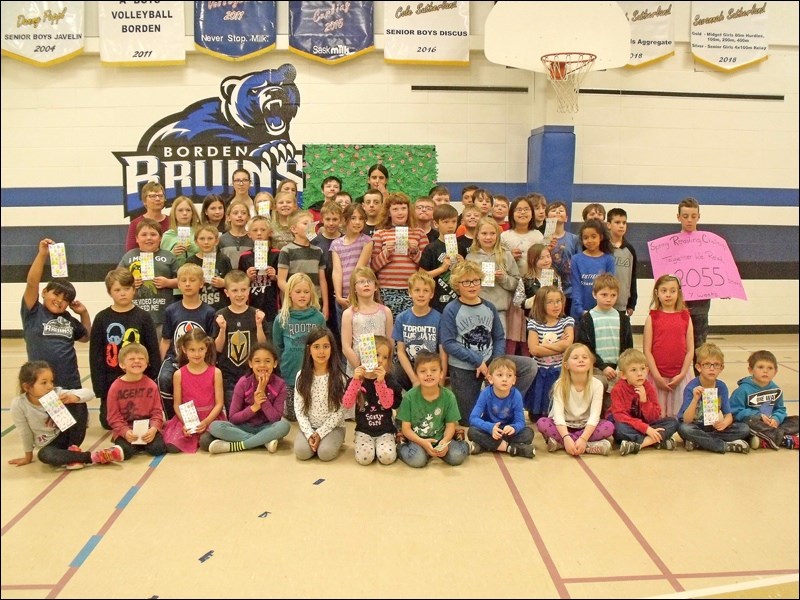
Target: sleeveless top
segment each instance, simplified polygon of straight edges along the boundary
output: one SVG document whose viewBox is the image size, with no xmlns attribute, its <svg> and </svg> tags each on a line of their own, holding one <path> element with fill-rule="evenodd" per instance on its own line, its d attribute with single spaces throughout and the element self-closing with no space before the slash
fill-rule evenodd
<svg viewBox="0 0 800 600">
<path fill-rule="evenodd" d="M 676 376 L 681 370 L 687 352 L 686 335 L 690 318 L 688 310 L 672 313 L 667 313 L 660 310 L 650 310 L 650 315 L 653 333 L 651 350 L 657 367 L 661 375 L 667 379 Z"/>
</svg>

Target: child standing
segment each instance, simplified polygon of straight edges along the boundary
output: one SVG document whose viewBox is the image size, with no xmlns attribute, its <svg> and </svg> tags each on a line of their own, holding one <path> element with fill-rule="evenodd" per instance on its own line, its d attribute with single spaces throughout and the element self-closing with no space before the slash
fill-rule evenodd
<svg viewBox="0 0 800 600">
<path fill-rule="evenodd" d="M 290 423 L 283 417 L 287 395 L 287 389 L 283 379 L 273 373 L 278 364 L 278 353 L 270 344 L 260 343 L 254 346 L 248 361 L 251 372 L 237 380 L 227 421 L 219 420 L 212 422 L 209 426 L 209 432 L 215 439 L 208 445 L 208 451 L 213 454 L 242 451 L 265 446 L 270 453 L 276 452 L 280 440 L 289 434 Z"/>
<path fill-rule="evenodd" d="M 431 277 L 422 270 L 409 277 L 409 292 L 413 302 L 413 306 L 399 315 L 393 327 L 392 338 L 397 344 L 398 360 L 394 368 L 394 378 L 404 391 L 419 384 L 414 371 L 414 358 L 419 351 L 426 350 L 440 354 L 443 366 L 447 364 L 447 356 L 439 341 L 439 329 L 441 314 L 430 307 L 430 301 L 433 295 L 434 283 Z M 447 368 L 443 368 L 442 385 L 445 381 Z"/>
<path fill-rule="evenodd" d="M 294 195 L 287 192 L 279 192 L 275 198 L 275 206 L 271 223 L 270 242 L 271 248 L 279 252 L 283 247 L 295 238 L 289 227 L 289 219 L 291 215 L 298 211 L 297 199 Z"/>
<path fill-rule="evenodd" d="M 516 364 L 510 360 L 502 357 L 494 360 L 489 366 L 488 386 L 482 391 L 470 416 L 469 422 L 470 454 L 478 454 L 484 451 L 506 452 L 512 456 L 532 458 L 536 455 L 533 445 L 534 433 L 525 423 L 521 393 L 514 386 L 516 379 Z"/>
<path fill-rule="evenodd" d="M 78 389 L 82 386 L 74 342 L 89 342 L 92 326 L 88 310 L 82 302 L 76 300 L 76 291 L 72 283 L 64 279 L 52 279 L 41 292 L 41 303 L 39 299 L 39 288 L 45 263 L 49 255 L 49 246 L 55 242 L 46 238 L 39 242 L 37 254 L 28 271 L 26 285 L 21 304 L 21 316 L 28 361 L 44 361 L 51 366 L 54 376 L 54 385 L 66 389 Z M 88 424 L 88 410 L 85 403 L 71 403 L 66 406 L 78 423 L 68 430 L 69 445 L 79 446 L 83 442 Z M 69 307 L 79 316 L 80 321 L 66 311 Z"/>
<path fill-rule="evenodd" d="M 250 217 L 248 205 L 239 200 L 233 200 L 228 206 L 226 214 L 227 231 L 220 236 L 219 243 L 219 250 L 226 256 L 227 256 L 233 268 L 238 265 L 240 257 L 245 251 L 254 247 L 254 243 L 252 238 L 248 233 L 247 227 Z"/>
<path fill-rule="evenodd" d="M 249 305 L 264 312 L 265 318 L 266 332 L 271 331 L 272 324 L 277 314 L 278 308 L 277 263 L 279 253 L 271 246 L 268 258 L 268 264 L 266 268 L 255 268 L 255 254 L 252 248 L 245 250 L 239 258 L 238 269 L 246 273 L 250 281 Z M 270 222 L 266 217 L 256 216 L 250 221 L 248 234 L 254 242 L 268 240 L 270 236 Z"/>
<path fill-rule="evenodd" d="M 414 211 L 418 227 L 424 232 L 428 239 L 429 244 L 439 238 L 439 234 L 433 227 L 433 214 L 436 206 L 432 199 L 427 196 L 420 196 L 414 204 Z"/>
<path fill-rule="evenodd" d="M 325 327 L 312 329 L 307 338 L 302 368 L 297 377 L 294 398 L 294 406 L 300 430 L 294 440 L 294 452 L 298 459 L 307 460 L 316 455 L 323 461 L 330 461 L 337 457 L 345 437 L 344 416 L 342 401 L 346 387 L 346 380 L 341 368 L 342 358 L 337 347 L 334 334 Z"/>
<path fill-rule="evenodd" d="M 65 390 L 54 385 L 54 374 L 49 364 L 43 361 L 29 361 L 22 365 L 18 377 L 21 394 L 12 400 L 10 410 L 15 427 L 20 434 L 24 453 L 24 457 L 8 460 L 9 465 L 23 466 L 33 462 L 33 449 L 38 448 L 38 457 L 41 462 L 53 466 L 64 466 L 69 470 L 82 468 L 86 464 L 105 464 L 111 462 L 120 462 L 124 459 L 122 449 L 117 445 L 92 452 L 84 452 L 76 445 L 70 445 L 69 430 L 78 426 L 78 422 L 64 432 L 58 429 L 40 402 L 40 398 L 55 390 L 62 402 L 67 406 L 77 403 L 84 403 L 93 398 L 93 391 L 85 389 Z"/>
<path fill-rule="evenodd" d="M 495 220 L 503 233 L 511 228 L 508 219 L 510 202 L 507 196 L 498 194 L 493 196 L 491 215 Z"/>
<path fill-rule="evenodd" d="M 543 241 L 549 245 L 553 266 L 557 273 L 566 298 L 565 313 L 572 314 L 571 309 L 573 291 L 571 285 L 571 265 L 573 256 L 579 252 L 581 243 L 578 236 L 566 230 L 568 219 L 567 209 L 565 203 L 556 201 L 548 205 L 546 209 L 546 218 L 556 218 L 556 229 L 551 238 Z"/>
<path fill-rule="evenodd" d="M 152 456 L 160 456 L 167 452 L 161 432 L 164 420 L 163 410 L 157 384 L 145 374 L 149 360 L 148 349 L 137 343 L 129 343 L 120 350 L 119 360 L 121 367 L 125 373 L 112 384 L 108 393 L 108 421 L 112 431 L 112 440 L 123 449 L 125 461 L 140 452 L 145 451 Z M 140 437 L 133 432 L 134 421 L 148 419 L 148 430 Z"/>
<path fill-rule="evenodd" d="M 249 280 L 244 271 L 232 270 L 225 277 L 225 292 L 231 305 L 217 311 L 215 318 L 218 333 L 214 342 L 217 355 L 217 365 L 222 371 L 224 399 L 226 414 L 230 414 L 231 401 L 236 383 L 247 371 L 246 362 L 256 344 L 264 344 L 267 340 L 264 325 L 265 316 L 263 311 L 248 306 Z"/>
<path fill-rule="evenodd" d="M 178 366 L 176 361 L 178 341 L 184 334 L 198 328 L 204 335 L 215 336 L 216 314 L 213 308 L 201 301 L 199 294 L 203 284 L 203 275 L 201 267 L 193 264 L 186 264 L 178 269 L 178 286 L 183 295 L 181 300 L 170 305 L 165 312 L 165 318 L 160 345 L 160 354 L 164 358 L 158 376 L 158 382 L 166 418 L 170 419 L 174 416 L 173 397 L 173 376 Z"/>
<path fill-rule="evenodd" d="M 549 413 L 551 405 L 551 389 L 560 376 L 564 351 L 574 343 L 574 319 L 563 314 L 565 299 L 563 292 L 555 286 L 546 286 L 539 289 L 536 294 L 533 311 L 533 318 L 528 321 L 528 348 L 538 367 L 534 381 L 524 397 L 524 405 L 528 411 L 531 422 L 535 423 Z"/>
<path fill-rule="evenodd" d="M 356 461 L 362 465 L 369 465 L 377 458 L 380 463 L 385 465 L 394 463 L 397 457 L 395 440 L 397 432 L 393 419 L 392 409 L 399 407 L 402 391 L 399 386 L 390 381 L 390 370 L 392 351 L 392 341 L 383 336 L 375 336 L 378 366 L 374 371 L 366 371 L 362 364 L 357 367 L 345 393 L 342 403 L 346 409 L 355 408 L 356 425 L 354 442 Z"/>
<path fill-rule="evenodd" d="M 223 292 L 225 285 L 225 276 L 233 269 L 228 257 L 222 252 L 217 250 L 219 237 L 214 225 L 200 225 L 195 232 L 195 241 L 199 251 L 187 259 L 187 264 L 195 264 L 202 267 L 205 258 L 214 257 L 214 268 L 213 275 L 210 280 L 206 280 L 206 273 L 200 293 L 200 297 L 202 301 L 212 306 L 215 310 L 219 310 L 228 305 L 227 298 Z"/>
<path fill-rule="evenodd" d="M 620 373 L 620 380 L 614 387 L 611 393 L 611 404 L 610 413 L 615 427 L 614 438 L 618 442 L 620 455 L 635 454 L 643 448 L 651 446 L 662 449 L 674 450 L 675 444 L 673 437 L 678 428 L 678 421 L 673 417 L 662 417 L 662 412 L 657 400 L 656 390 L 652 383 L 647 380 L 647 359 L 641 351 L 631 348 L 626 350 L 620 355 L 618 365 Z"/>
<path fill-rule="evenodd" d="M 746 441 L 751 433 L 747 424 L 734 421 L 730 406 L 727 385 L 717 378 L 724 368 L 724 354 L 715 344 L 705 343 L 696 350 L 698 375 L 687 384 L 683 393 L 683 402 L 677 416 L 679 423 L 678 431 L 684 442 L 685 450 L 691 451 L 698 447 L 717 453 L 733 452 L 749 454 L 750 446 Z M 716 387 L 718 418 L 711 424 L 705 425 L 703 391 Z"/>
<path fill-rule="evenodd" d="M 163 234 L 160 245 L 161 249 L 171 252 L 175 257 L 179 267 L 183 265 L 189 257 L 194 255 L 198 252 L 198 248 L 194 242 L 194 229 L 201 223 L 192 199 L 185 196 L 179 196 L 173 202 L 170 217 L 170 229 Z M 184 227 L 189 229 L 188 239 L 184 241 L 178 239 L 178 227 Z"/>
<path fill-rule="evenodd" d="M 432 303 L 432 307 L 441 313 L 449 302 L 457 298 L 457 294 L 453 290 L 450 284 L 451 269 L 459 261 L 463 260 L 463 256 L 459 254 L 452 256 L 448 254 L 445 242 L 445 236 L 454 234 L 457 224 L 458 212 L 448 203 L 437 205 L 433 213 L 433 220 L 439 237 L 427 245 L 420 260 L 420 269 L 426 272 L 432 279 L 434 283 L 434 291 Z"/>
<path fill-rule="evenodd" d="M 286 298 L 273 325 L 272 338 L 278 353 L 281 366 L 281 374 L 285 381 L 292 382 L 288 386 L 288 397 L 294 398 L 294 384 L 299 370 L 302 365 L 307 336 L 314 327 L 325 327 L 325 319 L 319 309 L 319 301 L 310 278 L 304 273 L 296 273 L 288 279 L 286 290 Z M 292 421 L 296 420 L 293 403 L 287 403 L 285 416 Z"/>
<path fill-rule="evenodd" d="M 534 210 L 533 216 L 534 228 L 541 232 L 543 235 L 546 227 L 546 223 L 547 201 L 544 195 L 537 193 L 531 193 L 526 196 L 531 202 L 533 204 Z"/>
<path fill-rule="evenodd" d="M 407 289 L 408 277 L 418 270 L 421 255 L 428 243 L 428 239 L 424 232 L 416 226 L 416 217 L 411 211 L 410 199 L 403 193 L 392 193 L 387 196 L 382 207 L 380 226 L 373 236 L 374 242 L 371 265 L 378 278 L 383 304 L 389 308 L 394 318 L 412 305 Z M 396 233 L 399 226 L 407 229 L 407 243 L 404 249 L 398 248 Z"/>
<path fill-rule="evenodd" d="M 750 429 L 751 436 L 750 441 L 751 448 L 767 447 L 777 450 L 780 445 L 799 450 L 798 431 L 799 420 L 797 415 L 787 416 L 782 389 L 773 381 L 778 369 L 777 359 L 774 354 L 765 350 L 753 352 L 748 359 L 748 370 L 751 375 L 738 381 L 738 386 L 731 397 L 730 401 L 732 413 L 737 422 L 746 423 Z"/>
<path fill-rule="evenodd" d="M 330 247 L 330 259 L 332 259 L 332 279 L 337 317 L 337 322 L 341 330 L 342 317 L 343 311 L 349 307 L 350 277 L 355 268 L 368 266 L 371 258 L 373 243 L 370 237 L 363 233 L 367 216 L 362 205 L 358 204 L 352 204 L 345 209 L 343 214 L 344 224 L 344 235 L 334 240 Z"/>
<path fill-rule="evenodd" d="M 342 209 L 335 201 L 324 204 L 320 212 L 322 221 L 318 233 L 311 242 L 312 246 L 319 248 L 322 252 L 321 264 L 324 268 L 324 278 L 326 283 L 328 312 L 327 325 L 332 331 L 340 331 L 340 322 L 334 309 L 335 301 L 333 282 L 333 263 L 330 250 L 333 242 L 342 235 L 340 228 L 342 220 Z"/>
<path fill-rule="evenodd" d="M 321 305 L 321 311 L 327 320 L 329 313 L 327 283 L 322 250 L 311 244 L 307 235 L 312 222 L 311 212 L 306 211 L 297 211 L 289 218 L 289 227 L 294 236 L 293 240 L 285 245 L 280 251 L 278 260 L 277 277 L 278 286 L 285 297 L 288 277 L 297 273 L 304 273 L 310 278 Z"/>
<path fill-rule="evenodd" d="M 466 260 L 475 262 L 480 265 L 487 262 L 494 264 L 494 283 L 490 286 L 481 285 L 479 297 L 492 303 L 498 313 L 505 337 L 508 333 L 506 315 L 519 280 L 519 273 L 516 261 L 510 252 L 501 246 L 500 236 L 501 232 L 496 222 L 490 217 L 485 217 L 480 220 L 477 227 L 477 234 Z"/>
<path fill-rule="evenodd" d="M 638 299 L 637 282 L 637 256 L 634 248 L 625 237 L 627 230 L 627 212 L 621 208 L 612 208 L 607 215 L 608 227 L 615 265 L 615 273 L 620 283 L 620 291 L 615 308 L 620 311 L 625 311 L 629 317 L 633 314 Z"/>
<path fill-rule="evenodd" d="M 341 335 L 343 353 L 347 361 L 347 376 L 352 376 L 355 368 L 361 364 L 361 359 L 358 353 L 358 342 L 361 335 L 370 333 L 374 335 L 382 335 L 391 339 L 393 324 L 392 314 L 388 307 L 379 302 L 380 295 L 377 278 L 369 267 L 361 267 L 354 270 L 351 276 L 350 285 L 349 308 L 343 312 Z"/>
<path fill-rule="evenodd" d="M 384 198 L 384 194 L 380 189 L 370 188 L 364 193 L 362 203 L 366 216 L 365 224 L 363 233 L 371 238 L 379 226 L 381 210 Z"/>
<path fill-rule="evenodd" d="M 205 434 L 210 423 L 219 419 L 224 419 L 224 402 L 222 372 L 214 366 L 215 358 L 212 338 L 199 328 L 194 328 L 181 337 L 176 344 L 178 352 L 178 361 L 181 366 L 173 375 L 174 398 L 173 405 L 174 416 L 164 425 L 163 436 L 169 452 L 195 453 L 200 445 L 200 437 Z M 193 401 L 200 423 L 193 429 L 187 429 L 179 407 L 183 403 Z"/>
<path fill-rule="evenodd" d="M 709 330 L 710 299 L 685 301 L 686 308 L 689 312 L 692 323 L 694 349 L 706 342 Z M 694 198 L 688 197 L 679 202 L 677 220 L 681 223 L 681 233 L 696 233 L 700 214 L 699 202 Z"/>
<path fill-rule="evenodd" d="M 466 257 L 475 241 L 477 233 L 477 226 L 482 216 L 480 211 L 477 207 L 470 205 L 465 207 L 460 216 L 461 222 L 456 231 L 459 254 Z"/>
<path fill-rule="evenodd" d="M 112 299 L 112 305 L 97 314 L 92 330 L 89 349 L 89 360 L 92 383 L 95 395 L 100 401 L 99 417 L 101 426 L 105 429 L 110 429 L 107 418 L 107 393 L 112 383 L 124 373 L 119 362 L 119 354 L 122 347 L 129 342 L 140 342 L 152 356 L 159 356 L 159 341 L 155 327 L 149 314 L 133 304 L 134 290 L 134 277 L 126 268 L 112 269 L 106 276 L 105 285 L 108 293 Z M 155 363 L 148 368 L 148 377 L 156 378 L 159 366 Z"/>
<path fill-rule="evenodd" d="M 615 274 L 615 267 L 611 246 L 605 226 L 601 221 L 592 219 L 583 223 L 580 229 L 580 237 L 584 251 L 572 256 L 571 273 L 572 304 L 570 314 L 576 321 L 580 320 L 584 313 L 594 307 L 593 284 L 596 277 L 603 273 Z"/>
<path fill-rule="evenodd" d="M 221 196 L 214 194 L 208 194 L 204 199 L 201 207 L 200 216 L 200 222 L 204 225 L 211 225 L 218 231 L 218 236 L 225 232 L 225 203 Z"/>
<path fill-rule="evenodd" d="M 522 278 L 525 290 L 526 299 L 523 305 L 528 314 L 532 314 L 536 292 L 540 289 L 542 273 L 543 269 L 552 269 L 552 260 L 549 247 L 543 244 L 535 244 L 529 248 L 527 255 L 527 267 Z M 554 271 L 552 285 L 560 289 L 560 281 Z"/>
<path fill-rule="evenodd" d="M 648 360 L 649 375 L 648 379 L 655 384 L 658 395 L 658 401 L 665 416 L 676 416 L 684 395 L 684 389 L 691 378 L 689 373 L 694 353 L 692 324 L 684 303 L 679 279 L 672 275 L 663 275 L 655 281 L 650 313 L 646 320 L 643 335 L 644 353 Z"/>
<path fill-rule="evenodd" d="M 553 452 L 561 448 L 574 457 L 585 453 L 607 455 L 611 448 L 611 442 L 607 439 L 614 434 L 614 425 L 609 421 L 602 418 L 602 385 L 592 376 L 593 358 L 589 349 L 583 344 L 575 343 L 565 350 L 561 373 L 553 388 L 553 405 L 549 416 L 539 419 L 536 426 L 546 439 L 548 451 Z"/>
<path fill-rule="evenodd" d="M 454 439 L 456 424 L 461 418 L 453 391 L 441 386 L 442 367 L 438 354 L 422 351 L 416 357 L 415 368 L 416 375 L 420 383 L 406 394 L 397 413 L 397 417 L 402 423 L 402 434 L 407 441 L 401 444 L 398 450 L 401 461 L 414 468 L 425 467 L 431 458 L 438 457 L 451 466 L 457 466 L 465 461 L 469 453 L 469 447 L 466 441 Z"/>
</svg>

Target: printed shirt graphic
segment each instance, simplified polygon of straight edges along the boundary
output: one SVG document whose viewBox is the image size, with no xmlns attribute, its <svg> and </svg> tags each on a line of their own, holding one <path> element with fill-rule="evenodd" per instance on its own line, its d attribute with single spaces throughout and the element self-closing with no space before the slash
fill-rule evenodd
<svg viewBox="0 0 800 600">
<path fill-rule="evenodd" d="M 417 435 L 426 439 L 434 439 L 438 441 L 442 439 L 446 424 L 460 420 L 460 415 L 454 394 L 447 388 L 440 388 L 440 394 L 438 398 L 431 402 L 422 397 L 421 387 L 416 387 L 406 393 L 396 417 L 401 421 L 410 423 L 412 428 Z"/>
<path fill-rule="evenodd" d="M 76 354 L 74 343 L 86 335 L 87 331 L 75 317 L 68 313 L 53 315 L 38 300 L 30 310 L 26 307 L 24 299 L 21 303 L 21 316 L 28 360 L 44 360 L 53 367 L 56 385 L 69 389 L 81 388 Z"/>
<path fill-rule="evenodd" d="M 436 353 L 439 347 L 439 323 L 442 315 L 432 308 L 429 313 L 423 317 L 418 317 L 409 309 L 398 316 L 393 328 L 392 338 L 396 341 L 404 343 L 406 351 L 412 363 L 420 350 L 427 350 Z"/>
<path fill-rule="evenodd" d="M 257 325 L 255 319 L 256 308 L 249 307 L 242 313 L 234 313 L 228 308 L 217 311 L 217 315 L 222 316 L 226 323 L 225 341 L 223 351 L 217 356 L 217 365 L 223 373 L 223 377 L 226 381 L 231 379 L 235 382 L 240 377 L 246 374 L 248 367 L 247 360 L 257 337 Z"/>
</svg>

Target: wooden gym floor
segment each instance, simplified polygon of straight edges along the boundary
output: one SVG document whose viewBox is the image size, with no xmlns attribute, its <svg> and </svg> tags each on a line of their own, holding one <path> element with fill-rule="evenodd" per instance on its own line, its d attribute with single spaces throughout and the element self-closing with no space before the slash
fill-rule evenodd
<svg viewBox="0 0 800 600">
<path fill-rule="evenodd" d="M 141 455 L 126 463 L 67 472 L 36 463 L 20 468 L 6 463 L 22 453 L 8 410 L 25 352 L 22 340 L 2 340 L 2 598 L 227 598 L 380 597 L 697 598 L 798 598 L 798 451 L 755 450 L 748 455 L 675 452 L 647 451 L 635 456 L 588 456 L 578 459 L 547 453 L 538 433 L 534 460 L 482 453 L 454 469 L 437 460 L 421 471 L 402 465 L 359 467 L 353 457 L 351 422 L 343 454 L 331 463 L 297 461 L 291 451 L 296 425 L 275 456 L 261 450 L 226 455 L 170 455 L 158 460 Z M 780 359 L 777 381 L 782 385 L 790 414 L 798 414 L 798 336 L 791 335 L 712 336 L 727 356 L 723 379 L 732 390 L 745 373 L 748 353 L 766 347 Z M 99 427 L 94 400 L 85 448 L 109 445 L 109 433 Z M 81 374 L 88 377 L 87 347 L 80 344 Z"/>
</svg>

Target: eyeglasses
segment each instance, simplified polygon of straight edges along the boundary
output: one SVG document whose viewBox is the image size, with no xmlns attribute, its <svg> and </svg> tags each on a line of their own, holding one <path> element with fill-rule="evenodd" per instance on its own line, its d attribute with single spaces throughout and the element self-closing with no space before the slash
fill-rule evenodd
<svg viewBox="0 0 800 600">
<path fill-rule="evenodd" d="M 482 283 L 480 279 L 475 279 L 473 280 L 463 280 L 458 283 L 461 285 L 467 287 L 471 287 L 478 286 Z"/>
<path fill-rule="evenodd" d="M 418 206 L 414 208 L 419 211 L 423 211 L 430 212 L 434 210 L 434 207 L 428 206 Z"/>
<path fill-rule="evenodd" d="M 522 213 L 529 213 L 531 212 L 530 208 L 526 207 L 516 207 L 514 210 L 515 213 L 519 212 Z"/>
<path fill-rule="evenodd" d="M 248 179 L 234 179 L 233 182 L 235 184 L 241 184 L 248 183 L 251 181 Z"/>
<path fill-rule="evenodd" d="M 364 285 L 370 285 L 374 283 L 374 281 L 372 280 L 360 279 L 355 282 L 355 284 L 359 286 Z"/>
<path fill-rule="evenodd" d="M 166 196 L 162 193 L 149 193 L 147 196 L 148 199 L 156 199 L 163 198 Z"/>
<path fill-rule="evenodd" d="M 700 364 L 700 366 L 705 369 L 711 369 L 718 370 L 723 368 L 725 364 L 721 363 L 713 363 L 705 362 Z"/>
</svg>

